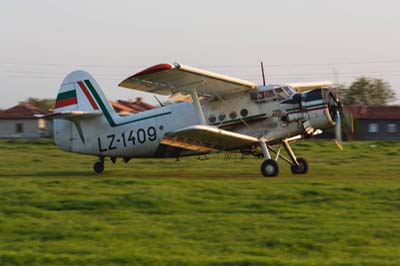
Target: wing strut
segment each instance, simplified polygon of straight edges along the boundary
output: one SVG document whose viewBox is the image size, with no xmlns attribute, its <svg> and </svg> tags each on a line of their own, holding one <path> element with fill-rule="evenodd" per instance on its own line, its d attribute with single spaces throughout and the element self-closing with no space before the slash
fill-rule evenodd
<svg viewBox="0 0 400 266">
<path fill-rule="evenodd" d="M 197 92 L 197 91 L 196 87 L 191 87 L 189 91 L 191 95 L 195 109 L 201 125 L 207 125 L 206 122 L 206 120 L 203 113 L 199 99 Z M 199 87 L 205 84 L 204 83 L 204 82 L 199 86 Z"/>
</svg>

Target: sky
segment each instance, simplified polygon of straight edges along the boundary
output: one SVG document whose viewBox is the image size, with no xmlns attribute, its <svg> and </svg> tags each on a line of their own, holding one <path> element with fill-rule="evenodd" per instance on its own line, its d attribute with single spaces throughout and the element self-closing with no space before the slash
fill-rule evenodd
<svg viewBox="0 0 400 266">
<path fill-rule="evenodd" d="M 34 0 L 0 0 L 0 109 L 8 108 L 29 97 L 54 98 L 64 77 L 73 70 L 82 69 L 91 73 L 103 89 L 109 99 L 132 99 L 143 96 L 147 101 L 154 101 L 153 96 L 140 92 L 118 87 L 118 83 L 127 77 L 155 64 L 175 62 L 255 82 L 261 83 L 260 60 L 264 63 L 268 83 L 284 83 L 329 80 L 335 83 L 349 84 L 356 78 L 362 76 L 381 78 L 390 83 L 400 99 L 400 1 L 344 0 L 329 1 L 313 0 L 258 0 L 236 1 L 218 0 L 187 1 L 171 0 L 166 1 L 102 0 Z"/>
</svg>

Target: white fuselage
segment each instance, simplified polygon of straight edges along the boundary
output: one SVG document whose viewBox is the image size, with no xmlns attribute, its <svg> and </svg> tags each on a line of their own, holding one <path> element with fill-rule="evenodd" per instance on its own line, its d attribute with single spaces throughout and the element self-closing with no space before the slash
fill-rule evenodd
<svg viewBox="0 0 400 266">
<path fill-rule="evenodd" d="M 138 157 L 164 157 L 175 156 L 174 152 L 160 143 L 165 134 L 190 126 L 200 124 L 199 118 L 192 103 L 180 103 L 126 116 L 111 115 L 103 115 L 99 117 L 88 118 L 78 123 L 56 118 L 54 124 L 55 142 L 61 149 L 68 151 L 103 156 L 131 158 Z M 272 143 L 277 140 L 283 139 L 303 133 L 304 129 L 303 123 L 307 120 L 316 128 L 324 128 L 332 125 L 327 106 L 323 102 L 314 104 L 321 107 L 307 110 L 295 111 L 298 104 L 283 104 L 279 101 L 253 102 L 247 92 L 222 101 L 212 101 L 203 106 L 204 117 L 207 123 L 227 130 L 264 139 L 268 142 Z M 289 121 L 282 118 L 283 116 L 292 117 Z M 303 109 L 308 107 L 303 105 Z"/>
<path fill-rule="evenodd" d="M 86 119 L 80 126 L 83 134 L 84 144 L 79 134 L 77 127 L 74 122 L 57 119 L 54 121 L 55 139 L 56 144 L 64 150 L 69 151 L 87 154 L 92 154 L 104 156 L 111 156 L 132 158 L 133 157 L 155 157 L 161 140 L 166 133 L 191 125 L 198 124 L 197 117 L 191 104 L 187 103 L 180 103 L 126 116 L 121 116 L 114 119 L 115 124 L 109 122 L 106 116 L 102 116 L 97 118 Z"/>
</svg>

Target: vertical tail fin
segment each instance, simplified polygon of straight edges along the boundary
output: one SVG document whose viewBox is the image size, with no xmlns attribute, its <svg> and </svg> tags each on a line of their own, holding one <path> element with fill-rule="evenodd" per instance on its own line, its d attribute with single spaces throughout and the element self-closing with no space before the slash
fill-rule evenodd
<svg viewBox="0 0 400 266">
<path fill-rule="evenodd" d="M 55 111 L 69 111 L 73 110 L 88 111 L 98 110 L 102 111 L 104 115 L 113 116 L 115 113 L 112 107 L 98 84 L 90 74 L 81 70 L 73 72 L 66 76 L 61 86 L 57 96 L 55 107 Z"/>
<path fill-rule="evenodd" d="M 114 119 L 117 115 L 100 88 L 98 84 L 90 74 L 84 71 L 79 70 L 73 72 L 66 76 L 62 83 L 57 96 L 55 106 L 55 112 L 82 111 L 101 111 L 104 117 L 112 127 L 115 125 Z M 61 119 L 54 119 L 54 139 L 57 145 L 62 149 L 68 151 L 79 151 L 85 142 L 84 135 L 84 123 L 78 120 L 72 121 Z"/>
</svg>

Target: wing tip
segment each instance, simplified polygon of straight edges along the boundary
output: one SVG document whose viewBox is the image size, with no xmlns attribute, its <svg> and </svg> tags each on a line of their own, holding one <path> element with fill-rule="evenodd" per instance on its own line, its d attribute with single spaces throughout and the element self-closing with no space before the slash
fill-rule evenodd
<svg viewBox="0 0 400 266">
<path fill-rule="evenodd" d="M 166 70 L 168 70 L 175 67 L 175 65 L 166 63 L 162 63 L 162 64 L 155 65 L 146 69 L 131 76 L 130 78 L 133 78 L 150 74 L 161 71 Z"/>
<path fill-rule="evenodd" d="M 166 63 L 161 63 L 145 69 L 131 76 L 130 76 L 119 83 L 118 86 L 122 87 L 126 87 L 127 86 L 126 83 L 129 82 L 130 79 L 133 79 L 138 77 L 143 76 L 154 73 L 162 71 L 167 70 L 174 68 L 179 68 L 180 66 L 180 65 L 176 63 L 172 64 Z"/>
</svg>

